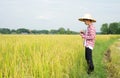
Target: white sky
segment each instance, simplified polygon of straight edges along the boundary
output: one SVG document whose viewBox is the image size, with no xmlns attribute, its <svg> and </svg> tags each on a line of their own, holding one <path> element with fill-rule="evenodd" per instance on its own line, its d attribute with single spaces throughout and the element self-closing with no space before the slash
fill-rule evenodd
<svg viewBox="0 0 120 78">
<path fill-rule="evenodd" d="M 95 26 L 97 31 L 100 31 L 100 28 L 103 23 L 118 22 L 120 22 L 120 0 L 0 0 L 0 28 L 7 28 L 14 29 L 21 28 L 36 29 L 40 30 L 45 29 L 49 30 L 52 29 L 57 29 L 61 27 L 64 27 L 65 29 L 69 28 L 74 31 L 79 31 L 83 29 L 86 29 L 86 27 L 84 24 L 84 23 L 78 21 L 78 19 L 84 15 L 85 13 L 89 13 L 98 21 L 94 24 Z"/>
</svg>

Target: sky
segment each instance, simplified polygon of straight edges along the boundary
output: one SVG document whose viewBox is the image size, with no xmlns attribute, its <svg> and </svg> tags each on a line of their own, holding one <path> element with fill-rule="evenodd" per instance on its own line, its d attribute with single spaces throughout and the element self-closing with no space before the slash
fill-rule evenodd
<svg viewBox="0 0 120 78">
<path fill-rule="evenodd" d="M 33 29 L 40 30 L 46 29 L 49 30 L 53 29 L 57 29 L 61 27 L 64 27 L 65 29 L 69 28 L 71 30 L 79 32 L 81 30 L 85 30 L 87 26 L 85 26 L 85 24 L 77 20 L 81 17 L 83 17 L 84 14 L 89 13 L 98 21 L 95 23 L 94 24 L 96 28 L 96 31 L 99 32 L 102 24 L 104 23 L 119 22 L 120 22 L 120 0 L 0 0 L 0 28 L 8 28 L 12 29 L 25 28 L 33 30 Z"/>
</svg>

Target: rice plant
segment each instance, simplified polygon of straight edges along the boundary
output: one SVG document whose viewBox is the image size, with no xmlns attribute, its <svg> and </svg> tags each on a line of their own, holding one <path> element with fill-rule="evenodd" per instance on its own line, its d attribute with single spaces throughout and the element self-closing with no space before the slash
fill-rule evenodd
<svg viewBox="0 0 120 78">
<path fill-rule="evenodd" d="M 87 73 L 86 72 L 86 62 L 84 56 L 84 49 L 83 42 L 82 38 L 78 35 L 0 35 L 0 78 L 84 78 L 88 77 Z M 114 41 L 117 36 L 109 36 L 105 35 L 107 36 L 97 36 L 96 38 L 96 42 L 94 51 L 93 56 L 95 62 L 95 66 L 96 66 L 98 65 L 102 58 L 103 57 L 98 55 L 100 54 L 102 54 L 105 49 L 104 47 L 109 45 L 111 44 L 107 44 L 112 40 Z M 103 66 L 101 65 L 98 67 L 96 67 L 96 71 L 97 70 L 91 77 L 92 78 L 96 78 L 105 77 L 105 76 L 98 73 L 100 66 Z M 99 52 L 97 53 L 97 50 L 98 46 L 101 52 L 102 53 Z M 103 44 L 107 43 L 104 46 Z M 97 55 L 97 58 L 96 55 L 95 57 L 96 53 Z M 102 44 L 103 46 L 101 47 Z"/>
</svg>

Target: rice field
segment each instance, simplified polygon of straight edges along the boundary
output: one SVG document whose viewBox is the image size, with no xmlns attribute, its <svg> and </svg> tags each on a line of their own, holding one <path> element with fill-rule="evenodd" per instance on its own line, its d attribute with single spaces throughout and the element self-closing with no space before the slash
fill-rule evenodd
<svg viewBox="0 0 120 78">
<path fill-rule="evenodd" d="M 83 42 L 82 38 L 78 35 L 0 35 L 0 78 L 88 78 L 86 77 L 93 78 L 106 78 L 105 70 L 104 67 L 104 63 L 103 65 L 102 60 L 104 53 L 104 51 L 120 36 L 105 35 L 97 36 L 96 39 L 95 49 L 93 51 L 93 58 L 95 66 L 95 72 L 89 77 L 86 72 L 87 67 L 84 55 L 84 49 Z"/>
<path fill-rule="evenodd" d="M 110 57 L 111 61 L 107 61 L 106 64 L 107 71 L 108 75 L 108 78 L 119 78 L 120 76 L 120 58 L 119 60 L 120 56 L 120 40 L 116 41 L 111 47 L 110 45 L 110 52 L 111 50 Z"/>
</svg>

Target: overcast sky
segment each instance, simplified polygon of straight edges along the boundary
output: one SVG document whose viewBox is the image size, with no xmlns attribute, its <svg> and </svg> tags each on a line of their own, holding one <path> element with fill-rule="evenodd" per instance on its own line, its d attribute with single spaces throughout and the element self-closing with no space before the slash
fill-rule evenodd
<svg viewBox="0 0 120 78">
<path fill-rule="evenodd" d="M 83 29 L 86 29 L 86 27 L 84 24 L 84 23 L 78 21 L 78 19 L 84 15 L 85 13 L 89 13 L 98 21 L 94 24 L 95 26 L 97 31 L 100 31 L 100 28 L 103 23 L 118 22 L 120 21 L 120 0 L 0 0 L 0 28 L 7 28 L 14 29 L 21 28 L 36 29 L 40 30 L 45 29 L 49 29 L 47 30 L 53 29 L 57 29 L 60 27 L 64 27 L 65 29 L 70 28 L 70 29 L 75 31 L 79 31 Z"/>
</svg>

